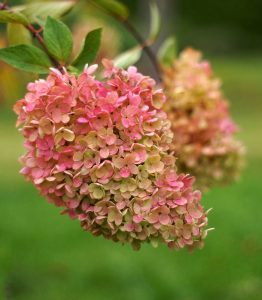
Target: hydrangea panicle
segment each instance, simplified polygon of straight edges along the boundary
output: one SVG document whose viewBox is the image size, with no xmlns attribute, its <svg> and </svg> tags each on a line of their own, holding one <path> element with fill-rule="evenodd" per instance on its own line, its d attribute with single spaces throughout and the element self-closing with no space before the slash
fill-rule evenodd
<svg viewBox="0 0 262 300">
<path fill-rule="evenodd" d="M 103 81 L 97 80 L 93 74 L 97 66 L 89 66 L 77 77 L 66 72 L 62 73 L 53 68 L 48 77 L 29 84 L 27 93 L 23 99 L 17 102 L 14 109 L 18 116 L 18 122 L 25 140 L 26 153 L 20 158 L 23 165 L 22 172 L 50 202 L 65 208 L 64 212 L 72 218 L 79 220 L 83 229 L 95 235 L 102 235 L 106 238 L 123 243 L 130 243 L 136 249 L 144 242 L 151 242 L 154 246 L 161 241 L 172 249 L 201 247 L 206 234 L 207 216 L 200 203 L 201 193 L 192 189 L 193 177 L 177 173 L 172 147 L 172 134 L 167 116 L 161 108 L 165 100 L 162 90 L 156 89 L 154 80 L 137 72 L 136 67 L 131 67 L 127 70 L 118 69 L 109 61 L 104 61 L 105 69 L 105 77 Z"/>
<path fill-rule="evenodd" d="M 172 124 L 172 130 L 174 133 L 174 145 L 176 154 L 179 158 L 176 163 L 180 172 L 188 172 L 196 177 L 196 187 L 203 189 L 207 189 L 215 185 L 219 185 L 229 183 L 238 178 L 241 169 L 243 165 L 244 146 L 234 138 L 234 134 L 237 130 L 237 127 L 230 117 L 228 103 L 225 99 L 221 91 L 221 82 L 214 76 L 210 65 L 207 61 L 203 61 L 201 53 L 192 49 L 185 49 L 171 67 L 166 67 L 163 69 L 164 79 L 164 89 L 167 96 L 167 100 L 164 107 Z"/>
</svg>

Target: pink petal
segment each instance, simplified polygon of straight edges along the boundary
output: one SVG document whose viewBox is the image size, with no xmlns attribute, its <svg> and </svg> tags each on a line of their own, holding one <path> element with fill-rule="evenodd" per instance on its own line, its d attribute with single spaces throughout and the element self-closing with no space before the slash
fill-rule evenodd
<svg viewBox="0 0 262 300">
<path fill-rule="evenodd" d="M 170 223 L 170 217 L 168 215 L 162 214 L 159 216 L 159 221 L 162 225 L 166 225 Z"/>
<path fill-rule="evenodd" d="M 192 217 L 197 219 L 201 218 L 201 217 L 203 214 L 199 208 L 193 203 L 189 203 L 191 204 L 188 204 L 187 208 L 188 212 Z"/>
<path fill-rule="evenodd" d="M 129 168 L 127 167 L 125 167 L 121 169 L 119 173 L 121 177 L 125 178 L 129 177 L 131 173 Z"/>
<path fill-rule="evenodd" d="M 80 202 L 76 200 L 72 200 L 67 203 L 67 207 L 71 208 L 72 209 L 76 209 L 74 208 L 78 207 L 79 203 Z"/>
<path fill-rule="evenodd" d="M 135 223 L 139 223 L 143 220 L 143 216 L 141 215 L 135 215 L 134 217 L 133 215 L 133 220 Z"/>
<path fill-rule="evenodd" d="M 77 120 L 77 122 L 81 124 L 85 124 L 88 123 L 88 119 L 87 119 L 83 117 L 79 117 Z"/>
<path fill-rule="evenodd" d="M 181 198 L 175 200 L 175 203 L 178 205 L 185 205 L 187 203 L 187 199 L 185 197 L 181 197 Z"/>
<path fill-rule="evenodd" d="M 59 123 L 61 121 L 62 117 L 61 111 L 58 109 L 54 109 L 52 112 L 52 117 L 55 123 Z"/>
<path fill-rule="evenodd" d="M 107 158 L 109 155 L 109 149 L 108 148 L 104 148 L 99 151 L 101 159 L 102 158 Z"/>
<path fill-rule="evenodd" d="M 33 169 L 32 170 L 32 176 L 36 179 L 41 177 L 42 175 L 43 177 L 44 172 L 45 171 L 39 168 L 35 168 Z"/>
</svg>

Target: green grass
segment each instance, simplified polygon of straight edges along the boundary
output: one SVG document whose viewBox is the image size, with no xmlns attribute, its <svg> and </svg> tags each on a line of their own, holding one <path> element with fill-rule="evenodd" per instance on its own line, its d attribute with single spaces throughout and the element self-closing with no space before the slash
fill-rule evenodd
<svg viewBox="0 0 262 300">
<path fill-rule="evenodd" d="M 261 300 L 262 280 L 262 241 L 261 234 L 262 188 L 260 175 L 262 162 L 261 144 L 261 133 L 262 87 L 261 83 L 262 67 L 261 60 L 230 59 L 215 59 L 215 71 L 224 78 L 226 93 L 231 100 L 233 113 L 241 128 L 240 138 L 245 141 L 248 149 L 247 166 L 240 182 L 224 189 L 215 189 L 204 196 L 205 206 L 215 208 L 210 215 L 210 226 L 217 229 L 209 234 L 204 249 L 192 253 L 171 251 L 162 246 L 155 250 L 146 244 L 139 252 L 135 252 L 128 246 L 122 246 L 100 238 L 96 238 L 81 230 L 77 221 L 71 221 L 65 216 L 60 216 L 59 211 L 40 197 L 35 189 L 18 174 L 19 166 L 16 159 L 22 152 L 22 141 L 14 126 L 15 118 L 13 114 L 5 109 L 0 112 L 0 138 L 1 143 L 0 172 L 0 299 L 29 300 L 54 300 L 89 299 L 96 300 L 109 299 L 120 300 L 124 299 L 159 300 L 165 299 L 188 300 L 218 299 L 229 300 Z"/>
</svg>

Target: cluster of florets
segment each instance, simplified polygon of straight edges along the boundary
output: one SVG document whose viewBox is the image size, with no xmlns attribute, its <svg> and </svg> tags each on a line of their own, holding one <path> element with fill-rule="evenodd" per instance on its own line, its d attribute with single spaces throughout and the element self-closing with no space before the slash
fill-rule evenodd
<svg viewBox="0 0 262 300">
<path fill-rule="evenodd" d="M 156 89 L 154 80 L 137 72 L 136 67 L 130 67 L 127 71 L 115 68 L 109 61 L 105 61 L 105 77 L 103 81 L 97 79 L 92 75 L 97 66 L 87 67 L 79 77 L 53 69 L 46 80 L 41 79 L 28 85 L 28 94 L 15 105 L 15 111 L 19 115 L 18 122 L 25 140 L 26 154 L 20 159 L 24 166 L 21 171 L 51 203 L 65 208 L 63 213 L 68 213 L 70 217 L 80 220 L 82 228 L 96 235 L 102 235 L 106 238 L 130 244 L 137 249 L 142 242 L 149 242 L 155 246 L 161 241 L 171 248 L 192 248 L 202 245 L 206 232 L 207 217 L 200 203 L 201 192 L 192 190 L 193 178 L 176 172 L 175 161 L 171 148 L 173 137 L 167 117 L 161 108 L 165 100 L 162 90 Z"/>
<path fill-rule="evenodd" d="M 201 53 L 192 49 L 186 49 L 174 63 L 173 66 L 164 69 L 164 83 L 167 100 L 165 105 L 165 109 L 171 122 L 174 135 L 174 142 L 175 152 L 178 157 L 177 164 L 179 172 L 188 172 L 196 177 L 196 184 L 198 188 L 207 189 L 214 185 L 226 184 L 238 178 L 243 162 L 243 156 L 244 150 L 242 144 L 234 139 L 234 133 L 238 130 L 236 126 L 229 116 L 229 109 L 228 104 L 222 95 L 220 81 L 214 77 L 212 70 L 208 62 L 202 60 Z"/>
</svg>

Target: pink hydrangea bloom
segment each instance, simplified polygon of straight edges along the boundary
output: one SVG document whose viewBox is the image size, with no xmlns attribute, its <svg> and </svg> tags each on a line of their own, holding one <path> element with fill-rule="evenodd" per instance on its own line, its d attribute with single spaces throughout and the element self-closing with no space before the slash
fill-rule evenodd
<svg viewBox="0 0 262 300">
<path fill-rule="evenodd" d="M 41 80 L 29 84 L 26 96 L 15 105 L 15 110 L 18 115 L 18 125 L 22 125 L 21 130 L 25 139 L 26 154 L 21 157 L 23 167 L 22 172 L 51 203 L 65 208 L 63 212 L 80 221 L 83 229 L 95 235 L 102 235 L 106 238 L 123 243 L 130 243 L 134 248 L 138 248 L 142 242 L 151 242 L 154 246 L 161 241 L 171 248 L 177 248 L 202 246 L 206 233 L 207 215 L 200 204 L 201 192 L 192 190 L 193 178 L 188 175 L 177 174 L 172 149 L 172 135 L 167 115 L 160 109 L 166 97 L 161 90 L 156 90 L 154 80 L 137 72 L 136 67 L 130 67 L 127 71 L 115 68 L 110 61 L 105 61 L 105 79 L 99 82 L 92 74 L 97 67 L 93 66 L 88 68 L 78 77 L 52 69 L 46 80 Z"/>
<path fill-rule="evenodd" d="M 185 49 L 171 67 L 164 68 L 164 88 L 167 96 L 167 100 L 164 107 L 172 124 L 172 129 L 174 133 L 174 139 L 173 141 L 176 155 L 178 156 L 177 165 L 180 172 L 188 172 L 196 177 L 196 187 L 203 189 L 207 189 L 215 185 L 219 185 L 229 183 L 238 178 L 243 162 L 244 146 L 234 138 L 237 127 L 229 115 L 229 106 L 222 93 L 220 81 L 214 76 L 211 68 L 208 62 L 202 60 L 201 52 L 191 49 Z"/>
</svg>

